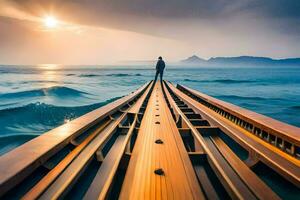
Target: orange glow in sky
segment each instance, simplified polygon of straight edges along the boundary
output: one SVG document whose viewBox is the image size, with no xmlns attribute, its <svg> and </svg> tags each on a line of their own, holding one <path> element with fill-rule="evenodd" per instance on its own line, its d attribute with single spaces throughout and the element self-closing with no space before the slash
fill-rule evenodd
<svg viewBox="0 0 300 200">
<path fill-rule="evenodd" d="M 53 28 L 57 27 L 58 22 L 56 18 L 53 16 L 46 16 L 44 19 L 44 25 L 48 28 Z"/>
<path fill-rule="evenodd" d="M 297 11 L 297 2 L 282 7 L 280 1 L 267 1 L 266 6 L 250 6 L 253 0 L 235 1 L 231 4 L 221 3 L 217 1 L 204 0 L 198 1 L 177 1 L 165 0 L 157 10 L 157 3 L 150 3 L 146 0 L 136 0 L 134 4 L 130 4 L 125 1 L 108 1 L 91 0 L 87 1 L 27 0 L 0 0 L 0 64 L 19 64 L 56 63 L 69 65 L 88 64 L 105 64 L 136 63 L 136 61 L 154 61 L 160 54 L 167 61 L 177 62 L 195 54 L 203 58 L 247 55 L 262 56 L 277 58 L 300 56 L 299 33 L 298 22 L 300 18 Z M 277 15 L 278 8 L 282 8 L 285 15 Z"/>
</svg>

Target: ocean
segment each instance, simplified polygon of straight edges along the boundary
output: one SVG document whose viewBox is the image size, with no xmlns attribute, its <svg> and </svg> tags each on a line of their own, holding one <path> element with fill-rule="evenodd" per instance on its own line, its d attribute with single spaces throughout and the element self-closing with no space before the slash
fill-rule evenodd
<svg viewBox="0 0 300 200">
<path fill-rule="evenodd" d="M 149 66 L 124 67 L 118 66 L 73 66 L 51 65 L 39 65 L 37 66 L 0 66 L 0 156 L 9 151 L 37 136 L 45 132 L 121 97 L 136 89 L 146 82 L 154 78 L 155 70 Z M 300 67 L 241 67 L 206 67 L 168 66 L 163 77 L 174 83 L 179 83 L 195 89 L 207 94 L 287 123 L 300 127 Z"/>
</svg>

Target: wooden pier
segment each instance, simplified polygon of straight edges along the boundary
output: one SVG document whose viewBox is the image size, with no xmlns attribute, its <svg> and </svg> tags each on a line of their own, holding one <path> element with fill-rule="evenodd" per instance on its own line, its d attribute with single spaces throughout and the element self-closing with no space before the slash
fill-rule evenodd
<svg viewBox="0 0 300 200">
<path fill-rule="evenodd" d="M 41 135 L 0 157 L 0 199 L 7 199 L 282 199 L 296 199 L 300 192 L 300 128 L 292 126 L 214 98 L 184 86 L 180 85 L 175 86 L 166 80 L 163 84 L 150 82 L 127 96 L 91 112 L 70 122 Z"/>
</svg>

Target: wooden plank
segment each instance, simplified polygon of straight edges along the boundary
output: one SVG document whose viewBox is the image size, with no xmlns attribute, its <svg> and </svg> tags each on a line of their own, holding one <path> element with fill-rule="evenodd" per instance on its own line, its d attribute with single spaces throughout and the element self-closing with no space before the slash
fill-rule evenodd
<svg viewBox="0 0 300 200">
<path fill-rule="evenodd" d="M 105 199 L 106 196 L 109 188 L 112 182 L 119 163 L 124 152 L 125 147 L 127 142 L 126 135 L 119 135 L 114 144 L 107 155 L 104 159 L 92 183 L 84 197 L 84 199 Z"/>
<path fill-rule="evenodd" d="M 212 97 L 198 91 L 192 89 L 185 86 L 179 85 L 179 87 L 181 87 L 195 95 L 212 104 L 215 105 L 220 108 L 248 122 L 259 127 L 264 128 L 268 130 L 271 130 L 272 134 L 274 134 L 280 136 L 285 139 L 289 140 L 294 143 L 300 146 L 300 128 L 290 125 L 255 112 L 251 111 L 221 100 Z"/>
<path fill-rule="evenodd" d="M 214 143 L 223 156 L 244 182 L 247 186 L 251 189 L 258 199 L 279 199 L 279 197 L 261 180 L 257 177 L 255 173 L 250 170 L 244 162 L 239 159 L 223 141 L 222 139 L 216 136 L 212 136 L 211 138 Z"/>
<path fill-rule="evenodd" d="M 254 195 L 232 169 L 216 148 L 214 144 L 209 139 L 202 137 L 196 128 L 192 124 L 189 120 L 182 112 L 171 97 L 170 93 L 166 89 L 166 94 L 171 106 L 182 118 L 184 122 L 191 130 L 194 136 L 199 142 L 204 151 L 207 155 L 208 160 L 210 165 L 229 194 L 232 198 L 245 199 L 257 199 Z"/>
<path fill-rule="evenodd" d="M 62 148 L 74 138 L 115 111 L 133 99 L 139 94 L 145 90 L 148 85 L 148 83 L 129 95 L 124 97 L 109 104 L 84 115 L 70 122 L 56 128 L 37 137 L 15 149 L 0 157 L 0 197 L 7 191 L 19 183 L 38 167 Z"/>
<path fill-rule="evenodd" d="M 240 127 L 234 124 L 217 113 L 198 102 L 177 89 L 171 83 L 167 83 L 170 88 L 176 95 L 182 99 L 192 108 L 201 114 L 202 117 L 209 121 L 212 126 L 217 126 L 224 132 L 249 151 L 254 151 L 257 153 L 259 160 L 260 160 L 270 167 L 300 188 L 300 161 L 293 157 L 281 151 L 277 148 L 263 141 L 247 131 Z"/>
<path fill-rule="evenodd" d="M 125 135 L 119 135 L 114 144 L 104 159 L 99 170 L 98 171 L 92 183 L 84 197 L 84 199 L 88 200 L 91 199 L 105 199 L 107 198 L 107 194 L 110 188 L 122 157 L 125 151 L 128 142 L 134 130 L 137 119 L 137 117 L 136 116 L 127 134 Z"/>
<path fill-rule="evenodd" d="M 41 195 L 41 194 L 63 171 L 90 142 L 91 141 L 96 137 L 98 133 L 104 129 L 111 121 L 112 120 L 108 120 L 107 122 L 103 124 L 99 127 L 92 133 L 80 144 L 61 161 L 48 173 L 28 192 L 22 197 L 22 199 L 27 200 L 35 199 Z"/>
<path fill-rule="evenodd" d="M 163 198 L 170 199 L 205 199 L 201 190 L 187 153 L 184 148 L 182 140 L 178 140 L 180 137 L 178 130 L 170 112 L 164 99 L 160 84 L 156 83 L 150 98 L 139 131 L 136 143 L 132 153 L 132 156 L 126 173 L 124 182 L 121 190 L 120 199 L 159 199 Z M 154 171 L 160 168 L 164 171 L 164 175 L 160 176 L 155 174 Z M 164 144 L 156 144 L 155 139 L 161 139 Z"/>
<path fill-rule="evenodd" d="M 220 153 L 214 144 L 209 137 L 205 138 L 206 144 L 214 157 L 222 167 L 223 172 L 226 173 L 227 176 L 230 177 L 231 182 L 232 182 L 240 193 L 244 200 L 245 199 L 256 199 L 256 197 L 254 193 L 247 187 L 247 182 L 244 183 L 243 181 L 224 158 Z M 239 170 L 241 169 L 236 169 Z"/>
<path fill-rule="evenodd" d="M 93 157 L 93 156 L 100 147 L 105 144 L 105 143 L 111 136 L 118 126 L 125 118 L 127 114 L 125 112 L 122 116 L 108 126 L 82 151 L 64 171 L 46 190 L 40 197 L 40 199 L 55 199 L 59 198 L 74 181 L 80 174 L 80 173 Z"/>
<path fill-rule="evenodd" d="M 212 184 L 209 179 L 208 175 L 205 170 L 204 167 L 200 166 L 196 166 L 194 167 L 198 178 L 204 191 L 207 198 L 208 199 L 214 200 L 218 200 L 219 198 Z"/>
<path fill-rule="evenodd" d="M 137 101 L 132 107 L 131 106 L 127 112 L 130 113 L 132 113 L 137 114 L 142 106 L 142 105 L 144 102 L 150 90 L 152 85 L 153 85 L 153 83 L 152 81 L 144 93 Z"/>
</svg>

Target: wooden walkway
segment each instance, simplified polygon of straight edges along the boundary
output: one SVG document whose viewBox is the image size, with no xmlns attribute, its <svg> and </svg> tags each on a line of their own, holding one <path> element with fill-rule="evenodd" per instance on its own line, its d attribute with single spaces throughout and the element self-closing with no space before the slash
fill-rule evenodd
<svg viewBox="0 0 300 200">
<path fill-rule="evenodd" d="M 189 88 L 179 85 L 175 86 L 169 82 L 157 83 L 149 82 L 129 95 L 41 135 L 0 157 L 0 199 L 7 199 L 114 199 L 224 199 L 278 199 L 282 198 L 297 199 L 300 195 L 300 129 L 216 99 Z M 264 177 L 271 174 L 272 184 Z"/>
<path fill-rule="evenodd" d="M 205 199 L 202 193 L 190 160 L 186 151 L 178 130 L 163 95 L 161 84 L 156 83 L 148 104 L 138 135 L 135 147 L 133 151 L 121 192 L 120 199 Z M 161 175 L 155 173 L 155 170 L 161 170 Z M 158 143 L 159 139 L 162 143 Z"/>
</svg>

